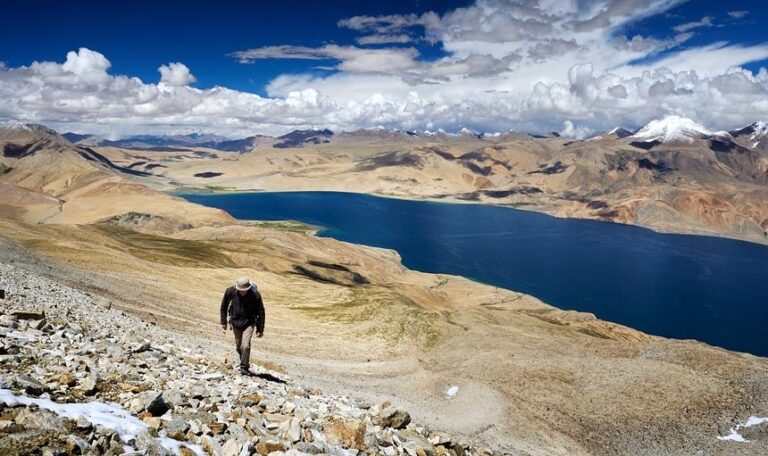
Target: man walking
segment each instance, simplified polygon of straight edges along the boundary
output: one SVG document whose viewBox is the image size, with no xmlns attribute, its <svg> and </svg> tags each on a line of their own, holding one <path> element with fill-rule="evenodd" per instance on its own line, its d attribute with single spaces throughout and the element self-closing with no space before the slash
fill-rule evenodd
<svg viewBox="0 0 768 456">
<path fill-rule="evenodd" d="M 248 277 L 241 277 L 236 281 L 235 285 L 226 289 L 221 303 L 220 318 L 222 328 L 226 331 L 227 327 L 227 314 L 234 334 L 237 352 L 240 357 L 239 368 L 240 374 L 249 375 L 251 340 L 255 330 L 257 339 L 263 337 L 265 318 L 265 311 L 262 298 L 255 284 Z"/>
</svg>

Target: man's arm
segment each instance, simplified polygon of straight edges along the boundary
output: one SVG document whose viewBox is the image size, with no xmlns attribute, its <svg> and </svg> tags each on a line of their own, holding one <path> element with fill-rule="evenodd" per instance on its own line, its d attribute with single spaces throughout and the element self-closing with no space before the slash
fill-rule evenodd
<svg viewBox="0 0 768 456">
<path fill-rule="evenodd" d="M 257 332 L 262 335 L 264 331 L 265 321 L 265 310 L 261 294 L 257 292 L 257 320 L 256 318 L 257 326 Z"/>
<path fill-rule="evenodd" d="M 231 300 L 229 293 L 229 289 L 226 289 L 220 307 L 220 322 L 223 328 L 226 330 L 227 320 L 227 313 L 229 304 Z"/>
</svg>

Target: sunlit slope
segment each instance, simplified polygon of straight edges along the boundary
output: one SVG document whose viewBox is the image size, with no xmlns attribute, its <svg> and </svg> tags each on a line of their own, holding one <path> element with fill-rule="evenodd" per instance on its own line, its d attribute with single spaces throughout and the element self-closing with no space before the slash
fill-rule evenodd
<svg viewBox="0 0 768 456">
<path fill-rule="evenodd" d="M 663 231 L 720 235 L 768 243 L 768 158 L 759 148 L 749 149 L 738 144 L 740 140 L 696 136 L 687 141 L 642 140 L 617 131 L 586 140 L 575 140 L 557 137 L 537 137 L 516 133 L 490 137 L 438 135 L 418 138 L 403 133 L 362 131 L 335 135 L 325 143 L 278 147 L 265 142 L 247 153 L 207 150 L 164 152 L 110 148 L 97 149 L 118 163 L 152 175 L 131 177 L 160 189 L 199 189 L 213 191 L 258 190 L 285 191 L 310 190 L 358 192 L 405 197 L 496 204 L 546 212 L 557 216 L 587 218 L 639 225 Z"/>
</svg>

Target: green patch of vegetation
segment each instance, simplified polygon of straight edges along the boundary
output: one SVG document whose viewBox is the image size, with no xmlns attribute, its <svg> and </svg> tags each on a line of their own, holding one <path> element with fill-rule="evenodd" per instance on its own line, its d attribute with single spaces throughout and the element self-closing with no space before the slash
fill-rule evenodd
<svg viewBox="0 0 768 456">
<path fill-rule="evenodd" d="M 156 235 L 141 233 L 117 226 L 103 225 L 98 225 L 93 228 L 122 245 L 122 250 L 138 258 L 162 264 L 184 267 L 238 267 L 218 246 L 213 243 L 199 241 L 176 239 Z"/>
<path fill-rule="evenodd" d="M 381 338 L 393 346 L 402 343 L 412 343 L 424 348 L 430 348 L 436 345 L 439 335 L 436 324 L 439 320 L 439 313 L 427 311 L 407 297 L 400 294 L 393 290 L 367 286 L 353 290 L 348 299 L 342 302 L 332 303 L 326 306 L 297 306 L 292 308 L 308 316 L 321 322 L 341 323 L 350 326 L 350 332 L 365 336 Z"/>
<path fill-rule="evenodd" d="M 311 232 L 316 230 L 317 228 L 300 222 L 292 221 L 252 221 L 250 224 L 258 227 L 282 231 L 301 232 Z"/>
<path fill-rule="evenodd" d="M 236 190 L 236 188 L 234 187 L 221 186 L 211 185 L 206 185 L 205 188 L 207 191 L 214 192 L 231 192 Z"/>
<path fill-rule="evenodd" d="M 587 327 L 577 328 L 577 331 L 583 334 L 598 338 L 609 340 L 613 340 L 609 333 L 596 330 L 595 328 Z"/>
</svg>

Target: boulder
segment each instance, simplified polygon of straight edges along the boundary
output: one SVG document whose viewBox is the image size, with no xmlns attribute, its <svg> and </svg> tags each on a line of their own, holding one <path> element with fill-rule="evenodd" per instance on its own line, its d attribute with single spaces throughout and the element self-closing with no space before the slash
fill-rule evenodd
<svg viewBox="0 0 768 456">
<path fill-rule="evenodd" d="M 190 394 L 191 398 L 201 400 L 209 397 L 210 395 L 208 388 L 202 386 L 196 385 L 191 390 Z"/>
<path fill-rule="evenodd" d="M 329 443 L 340 445 L 345 448 L 352 448 L 360 450 L 365 449 L 365 440 L 366 424 L 358 420 L 347 420 L 337 417 L 332 417 L 325 425 L 323 429 L 324 434 Z"/>
<path fill-rule="evenodd" d="M 67 448 L 67 453 L 70 455 L 82 455 L 89 454 L 91 449 L 87 442 L 81 438 L 75 435 L 69 435 L 66 442 Z"/>
<path fill-rule="evenodd" d="M 170 409 L 170 405 L 165 400 L 162 393 L 154 391 L 149 391 L 138 395 L 142 402 L 145 410 L 153 416 L 158 417 L 163 415 Z"/>
<path fill-rule="evenodd" d="M 98 386 L 98 376 L 92 374 L 87 377 L 81 381 L 79 387 L 83 392 L 84 394 L 89 395 L 95 394 Z"/>
<path fill-rule="evenodd" d="M 59 434 L 67 434 L 67 429 L 64 420 L 54 413 L 48 410 L 33 410 L 25 407 L 15 418 L 16 423 L 28 429 L 34 429 Z"/>
<path fill-rule="evenodd" d="M 184 403 L 184 399 L 181 391 L 175 389 L 171 389 L 163 392 L 163 399 L 168 405 L 172 407 L 176 407 Z"/>
<path fill-rule="evenodd" d="M 148 351 L 152 348 L 149 342 L 144 342 L 140 344 L 131 349 L 134 354 L 141 353 Z"/>
<path fill-rule="evenodd" d="M 289 442 L 293 443 L 297 442 L 301 439 L 302 435 L 302 429 L 299 420 L 294 418 L 282 422 L 278 428 L 278 437 Z"/>
<path fill-rule="evenodd" d="M 212 435 L 221 435 L 226 431 L 227 427 L 226 423 L 217 422 L 213 422 L 202 426 L 205 433 L 209 433 Z"/>
<path fill-rule="evenodd" d="M 435 448 L 425 437 L 418 433 L 410 430 L 406 430 L 399 433 L 398 436 L 402 442 L 402 447 L 409 456 L 438 456 Z"/>
<path fill-rule="evenodd" d="M 13 383 L 17 388 L 22 389 L 29 394 L 35 395 L 39 395 L 43 393 L 47 388 L 40 382 L 34 378 L 28 375 L 24 374 L 17 374 L 13 379 Z"/>
<path fill-rule="evenodd" d="M 244 426 L 240 424 L 236 423 L 232 423 L 230 422 L 227 426 L 227 430 L 226 432 L 227 438 L 233 438 L 238 439 L 243 438 L 248 439 L 250 435 Z"/>
<path fill-rule="evenodd" d="M 375 418 L 374 423 L 384 427 L 390 427 L 396 429 L 404 429 L 411 421 L 411 416 L 404 410 L 389 406 L 391 407 L 384 408 Z"/>
<path fill-rule="evenodd" d="M 429 442 L 434 445 L 439 445 L 448 446 L 452 443 L 452 438 L 450 434 L 442 432 L 433 432 L 429 434 Z"/>
<path fill-rule="evenodd" d="M 221 447 L 217 441 L 208 436 L 205 436 L 200 439 L 199 444 L 205 452 L 206 454 L 211 455 L 217 455 L 215 456 L 221 455 L 222 450 Z"/>
<path fill-rule="evenodd" d="M 273 452 L 280 451 L 285 451 L 285 447 L 283 443 L 277 441 L 271 440 L 265 440 L 259 442 L 256 448 L 257 453 L 262 456 L 266 456 Z"/>
<path fill-rule="evenodd" d="M 68 454 L 72 454 L 73 453 L 68 453 L 68 450 L 62 449 L 64 448 L 53 447 L 44 447 L 41 451 L 42 456 L 68 456 Z"/>
<path fill-rule="evenodd" d="M 76 377 L 69 373 L 65 373 L 61 375 L 60 374 L 58 381 L 59 384 L 69 386 L 67 387 L 72 387 L 76 385 L 77 383 L 77 379 Z"/>
<path fill-rule="evenodd" d="M 316 443 L 299 442 L 294 445 L 294 449 L 306 454 L 315 455 L 324 453 L 324 450 L 322 446 Z"/>
<path fill-rule="evenodd" d="M 166 456 L 167 453 L 164 447 L 146 430 L 144 430 L 135 437 L 134 446 L 146 456 Z"/>
<path fill-rule="evenodd" d="M 247 438 L 230 438 L 232 439 L 227 439 L 221 449 L 221 456 L 239 456 L 244 450 L 246 455 L 250 453 L 250 444 Z"/>
<path fill-rule="evenodd" d="M 77 429 L 83 431 L 89 431 L 93 429 L 93 424 L 87 419 L 83 416 L 78 416 L 76 420 L 75 419 L 75 424 Z M 99 427 L 100 430 L 108 431 L 114 433 L 114 431 Z"/>
<path fill-rule="evenodd" d="M 0 315 L 0 326 L 7 328 L 14 329 L 18 328 L 18 320 L 16 317 L 9 315 Z"/>
<path fill-rule="evenodd" d="M 15 317 L 19 320 L 45 320 L 45 312 L 39 312 L 15 311 L 16 312 L 11 312 L 11 316 Z"/>
<path fill-rule="evenodd" d="M 175 418 L 165 426 L 165 429 L 168 437 L 178 440 L 184 440 L 187 432 L 190 428 L 190 424 L 186 421 L 179 418 Z"/>
<path fill-rule="evenodd" d="M 257 392 L 253 392 L 240 397 L 240 405 L 247 407 L 255 406 L 259 404 L 262 400 L 263 396 Z"/>
<path fill-rule="evenodd" d="M 130 401 L 128 405 L 128 409 L 131 413 L 136 414 L 138 414 L 144 410 L 144 404 L 141 398 L 137 397 L 135 397 Z"/>
<path fill-rule="evenodd" d="M 143 418 L 142 417 L 142 421 L 152 430 L 156 433 L 162 425 L 162 421 L 159 417 L 147 416 Z"/>
<path fill-rule="evenodd" d="M 38 320 L 30 320 L 28 323 L 29 327 L 36 330 L 41 330 L 45 327 L 46 323 L 46 320 L 42 319 Z"/>
</svg>

